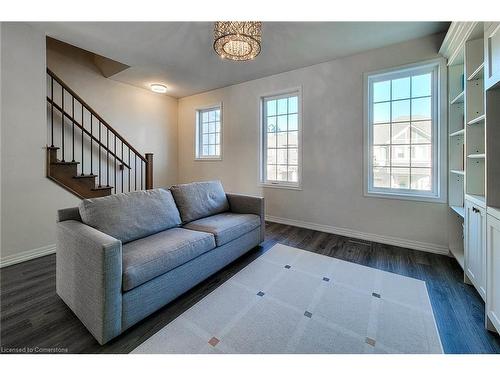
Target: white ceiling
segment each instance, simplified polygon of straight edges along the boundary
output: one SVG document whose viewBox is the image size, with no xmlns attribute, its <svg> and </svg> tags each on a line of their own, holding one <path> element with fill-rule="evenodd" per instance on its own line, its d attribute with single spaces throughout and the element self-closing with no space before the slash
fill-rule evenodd
<svg viewBox="0 0 500 375">
<path fill-rule="evenodd" d="M 111 78 L 148 89 L 151 83 L 165 83 L 168 87 L 168 96 L 181 97 L 303 67 L 372 49 L 445 31 L 449 27 L 449 22 L 267 22 L 263 23 L 262 52 L 255 60 L 247 62 L 237 62 L 221 60 L 212 49 L 213 22 L 46 22 L 33 24 L 49 36 L 131 66 Z"/>
</svg>

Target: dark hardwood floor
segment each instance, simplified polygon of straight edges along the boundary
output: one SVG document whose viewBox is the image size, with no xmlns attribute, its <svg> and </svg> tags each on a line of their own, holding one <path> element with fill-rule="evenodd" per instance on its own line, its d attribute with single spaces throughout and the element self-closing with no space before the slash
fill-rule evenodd
<svg viewBox="0 0 500 375">
<path fill-rule="evenodd" d="M 133 327 L 104 346 L 100 346 L 70 310 L 55 293 L 55 254 L 1 269 L 0 282 L 1 346 L 4 353 L 9 348 L 30 348 L 53 349 L 73 353 L 128 353 L 271 247 L 278 242 L 299 248 L 426 281 L 445 353 L 500 353 L 500 337 L 484 329 L 484 304 L 474 288 L 463 283 L 463 273 L 456 261 L 449 257 L 373 243 L 286 225 L 266 223 L 266 240 L 262 247 L 256 248 L 177 299 Z"/>
</svg>

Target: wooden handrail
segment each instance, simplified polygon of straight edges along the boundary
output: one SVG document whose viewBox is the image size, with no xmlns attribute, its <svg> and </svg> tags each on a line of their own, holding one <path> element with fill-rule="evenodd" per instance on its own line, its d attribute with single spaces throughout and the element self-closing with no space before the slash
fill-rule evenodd
<svg viewBox="0 0 500 375">
<path fill-rule="evenodd" d="M 99 145 L 105 149 L 107 149 L 106 145 L 102 143 L 99 139 L 92 134 L 86 129 L 74 118 L 70 114 L 65 111 L 56 103 L 47 96 L 47 102 L 60 112 L 79 128 L 88 136 Z M 110 155 L 111 155 L 123 165 L 129 169 L 132 169 L 126 162 L 116 155 L 113 151 L 109 150 Z"/>
<path fill-rule="evenodd" d="M 143 161 L 147 164 L 147 159 L 128 142 L 97 113 L 77 94 L 60 78 L 53 72 L 47 67 L 47 73 L 57 82 L 69 93 L 96 118 L 107 128 L 117 137 L 133 152 Z"/>
</svg>

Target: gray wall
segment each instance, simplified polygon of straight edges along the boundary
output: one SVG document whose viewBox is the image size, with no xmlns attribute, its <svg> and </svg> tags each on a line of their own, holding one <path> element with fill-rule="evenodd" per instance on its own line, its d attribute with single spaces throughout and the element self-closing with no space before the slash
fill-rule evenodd
<svg viewBox="0 0 500 375">
<path fill-rule="evenodd" d="M 179 182 L 219 178 L 228 190 L 264 195 L 266 199 L 266 213 L 271 216 L 314 227 L 406 246 L 434 251 L 446 252 L 448 247 L 447 232 L 447 205 L 443 204 L 363 197 L 363 73 L 374 71 L 438 57 L 437 52 L 443 35 L 435 35 L 292 71 L 204 93 L 180 99 L 178 119 L 179 135 Z M 259 96 L 302 86 L 303 106 L 303 187 L 301 191 L 259 187 Z M 194 161 L 195 109 L 218 102 L 223 102 L 223 161 Z"/>
<path fill-rule="evenodd" d="M 45 37 L 30 26 L 19 23 L 1 23 L 2 51 L 2 76 L 1 87 L 2 91 L 1 114 L 2 119 L 1 130 L 2 134 L 1 167 L 2 190 L 1 227 L 1 255 L 2 259 L 27 250 L 39 249 L 54 244 L 54 229 L 55 213 L 57 208 L 71 206 L 78 203 L 78 199 L 56 185 L 45 177 L 46 116 L 45 111 Z"/>
<path fill-rule="evenodd" d="M 40 31 L 25 23 L 1 23 L 1 30 L 1 205 L 1 261 L 4 262 L 54 250 L 55 236 L 55 220 L 57 208 L 76 206 L 80 200 L 45 177 L 46 145 L 48 141 L 46 113 L 46 38 Z M 78 60 L 78 55 L 56 51 L 48 51 L 48 65 L 141 152 L 153 152 L 155 156 L 155 186 L 164 186 L 174 183 L 177 179 L 177 99 L 155 94 L 142 89 L 103 78 L 88 63 L 86 59 Z"/>
</svg>

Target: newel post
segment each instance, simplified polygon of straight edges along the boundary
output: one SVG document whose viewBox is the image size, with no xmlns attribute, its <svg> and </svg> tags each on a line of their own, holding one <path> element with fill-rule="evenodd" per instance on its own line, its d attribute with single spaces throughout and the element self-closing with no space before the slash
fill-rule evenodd
<svg viewBox="0 0 500 375">
<path fill-rule="evenodd" d="M 153 153 L 146 153 L 145 156 L 147 162 L 146 164 L 145 185 L 146 190 L 154 188 L 153 187 Z"/>
</svg>

